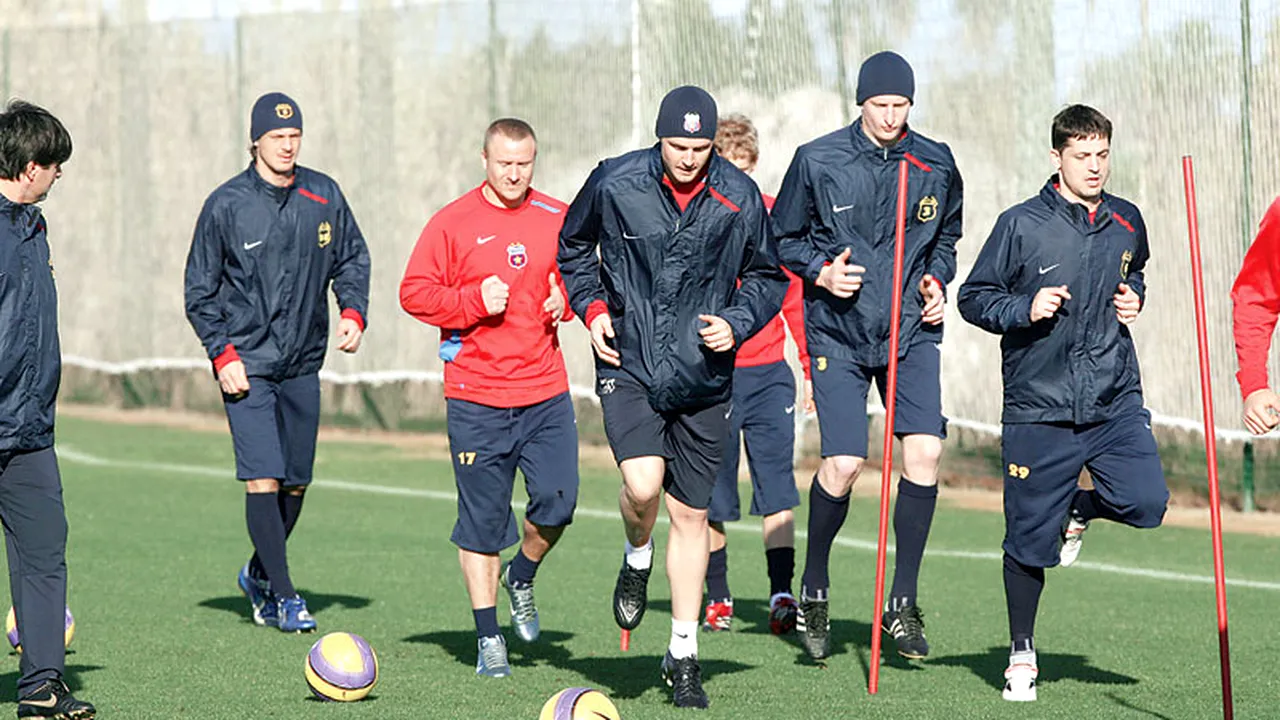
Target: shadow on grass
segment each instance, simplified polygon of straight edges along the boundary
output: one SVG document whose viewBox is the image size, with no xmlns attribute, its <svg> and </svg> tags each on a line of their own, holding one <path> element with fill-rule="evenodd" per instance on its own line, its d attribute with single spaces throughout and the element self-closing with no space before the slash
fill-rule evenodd
<svg viewBox="0 0 1280 720">
<path fill-rule="evenodd" d="M 74 693 L 82 686 L 81 675 L 106 668 L 104 666 L 83 664 L 65 664 L 63 679 L 67 684 L 70 690 Z M 0 674 L 0 702 L 11 703 L 17 703 L 17 683 L 21 676 L 20 672 L 14 671 Z"/>
<path fill-rule="evenodd" d="M 1036 685 L 1041 686 L 1061 680 L 1071 679 L 1086 683 L 1104 685 L 1135 685 L 1139 682 L 1136 678 L 1093 666 L 1085 656 L 1041 652 L 1036 657 L 1040 672 Z M 967 668 L 994 689 L 1004 689 L 1004 671 L 1008 663 L 1008 646 L 990 647 L 986 652 L 942 657 L 930 660 L 928 664 Z"/>
<path fill-rule="evenodd" d="M 518 640 L 508 640 L 509 659 L 517 676 L 521 667 L 546 665 L 577 674 L 587 679 L 589 684 L 601 689 L 614 698 L 633 699 L 662 684 L 659 672 L 661 656 L 626 653 L 615 656 L 573 656 L 563 644 L 574 634 L 557 631 L 544 631 L 536 643 L 524 643 Z M 474 631 L 440 631 L 406 637 L 403 642 L 437 645 L 470 671 L 474 668 L 477 650 Z M 710 659 L 700 662 L 704 681 L 721 675 L 749 669 L 754 666 L 732 661 Z"/>
<path fill-rule="evenodd" d="M 339 606 L 345 609 L 361 609 L 369 606 L 372 601 L 365 597 L 315 592 L 299 588 L 298 593 L 306 599 L 308 610 L 313 614 L 320 613 L 327 609 Z M 241 595 L 233 595 L 206 599 L 198 603 L 198 606 L 227 612 L 239 616 L 247 622 L 252 622 L 252 613 L 247 599 Z"/>
<path fill-rule="evenodd" d="M 1169 716 L 1165 715 L 1155 711 L 1139 707 L 1133 704 L 1129 701 L 1112 692 L 1108 692 L 1104 695 L 1119 706 L 1161 720 L 1174 720 Z"/>
</svg>

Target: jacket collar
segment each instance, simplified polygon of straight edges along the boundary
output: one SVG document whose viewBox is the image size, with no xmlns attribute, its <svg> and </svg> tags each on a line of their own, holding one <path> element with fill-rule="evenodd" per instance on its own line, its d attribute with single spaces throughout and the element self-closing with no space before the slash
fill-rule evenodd
<svg viewBox="0 0 1280 720">
<path fill-rule="evenodd" d="M 39 206 L 33 203 L 29 204 L 17 203 L 0 194 L 0 215 L 10 220 L 14 226 L 29 235 L 31 230 L 38 222 L 42 214 Z"/>
<path fill-rule="evenodd" d="M 732 163 L 719 156 L 713 149 L 704 181 L 708 187 L 722 188 L 726 169 Z M 662 160 L 660 142 L 652 146 L 648 151 L 648 169 L 658 185 L 661 185 L 665 171 Z"/>
<path fill-rule="evenodd" d="M 1101 202 L 1091 223 L 1088 208 L 1081 204 L 1069 201 L 1059 192 L 1060 176 L 1055 173 L 1048 180 L 1040 192 L 1040 199 L 1055 212 L 1086 232 L 1094 231 L 1102 228 L 1111 217 L 1111 196 L 1104 191 L 1101 196 Z"/>
<path fill-rule="evenodd" d="M 269 197 L 282 206 L 298 185 L 300 167 L 295 166 L 294 182 L 287 186 L 280 187 L 267 182 L 257 171 L 252 160 L 244 172 L 252 187 L 257 191 Z"/>
<path fill-rule="evenodd" d="M 914 134 L 908 125 L 904 127 L 903 135 L 898 142 L 887 148 L 880 146 L 870 139 L 863 130 L 861 124 L 861 117 L 847 128 L 854 151 L 860 154 L 864 153 L 874 155 L 886 160 L 890 159 L 899 160 L 910 151 L 914 144 Z"/>
</svg>

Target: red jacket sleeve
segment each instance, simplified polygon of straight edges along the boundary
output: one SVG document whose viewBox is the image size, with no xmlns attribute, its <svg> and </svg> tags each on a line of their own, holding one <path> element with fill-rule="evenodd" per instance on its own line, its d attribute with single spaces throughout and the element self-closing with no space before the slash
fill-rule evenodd
<svg viewBox="0 0 1280 720">
<path fill-rule="evenodd" d="M 1244 397 L 1269 386 L 1267 361 L 1272 335 L 1280 315 L 1280 198 L 1276 199 L 1264 216 L 1257 237 L 1247 253 L 1232 289 L 1233 313 L 1233 333 L 1238 361 L 1237 379 Z"/>
<path fill-rule="evenodd" d="M 783 267 L 783 272 L 787 276 L 789 283 L 783 302 L 782 311 L 786 325 L 797 347 L 799 360 L 805 378 L 810 379 L 811 375 L 810 360 L 807 348 L 804 319 L 803 282 L 800 278 Z"/>
<path fill-rule="evenodd" d="M 457 277 L 453 262 L 453 249 L 451 240 L 436 217 L 424 229 L 410 257 L 400 287 L 400 300 L 402 308 L 409 314 L 425 323 L 443 328 L 462 330 L 469 328 L 487 316 L 479 284 L 462 287 Z"/>
</svg>

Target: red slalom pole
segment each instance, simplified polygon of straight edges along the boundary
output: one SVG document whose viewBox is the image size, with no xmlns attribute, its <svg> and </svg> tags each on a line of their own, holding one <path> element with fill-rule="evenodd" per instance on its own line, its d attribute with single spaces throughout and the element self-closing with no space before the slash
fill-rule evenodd
<svg viewBox="0 0 1280 720">
<path fill-rule="evenodd" d="M 899 160 L 895 243 L 889 347 L 885 398 L 884 442 L 882 456 L 882 474 L 874 606 L 871 625 L 872 629 L 868 692 L 873 695 L 878 692 L 882 632 L 880 626 L 884 592 L 889 509 L 890 478 L 893 466 L 893 449 L 900 325 L 902 311 L 903 277 L 908 170 L 907 159 Z"/>
<path fill-rule="evenodd" d="M 1221 668 L 1223 715 L 1226 720 L 1232 720 L 1233 715 L 1226 593 L 1216 449 L 1216 426 L 1214 420 L 1207 328 L 1193 166 L 1191 155 L 1184 155 L 1182 161 L 1189 233 L 1198 343 L 1200 378 L 1204 415 L 1204 434 L 1207 460 L 1216 599 Z"/>
<path fill-rule="evenodd" d="M 620 632 L 620 650 L 624 652 L 629 651 L 631 630 L 623 629 Z"/>
</svg>

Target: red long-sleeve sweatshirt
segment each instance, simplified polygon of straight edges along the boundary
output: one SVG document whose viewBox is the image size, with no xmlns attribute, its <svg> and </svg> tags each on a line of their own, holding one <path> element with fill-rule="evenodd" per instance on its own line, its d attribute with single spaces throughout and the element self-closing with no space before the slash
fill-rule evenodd
<svg viewBox="0 0 1280 720">
<path fill-rule="evenodd" d="M 567 306 L 561 318 L 554 318 L 542 307 L 551 291 L 549 277 L 552 273 L 563 297 L 568 298 L 556 266 L 558 236 L 567 206 L 557 199 L 530 189 L 524 203 L 516 209 L 499 208 L 485 200 L 481 185 L 444 207 L 427 223 L 411 255 L 400 288 L 401 305 L 411 316 L 441 329 L 440 357 L 445 361 L 444 396 L 496 407 L 521 407 L 541 402 L 568 390 L 568 381 L 554 321 L 573 318 Z M 481 281 L 494 274 L 510 287 L 505 312 L 489 316 L 481 295 Z"/>
<path fill-rule="evenodd" d="M 1269 386 L 1267 360 L 1273 333 L 1280 315 L 1280 198 L 1276 199 L 1265 214 L 1256 239 L 1248 251 L 1232 289 L 1233 313 L 1233 333 L 1238 361 L 1237 379 L 1244 397 Z"/>
</svg>

